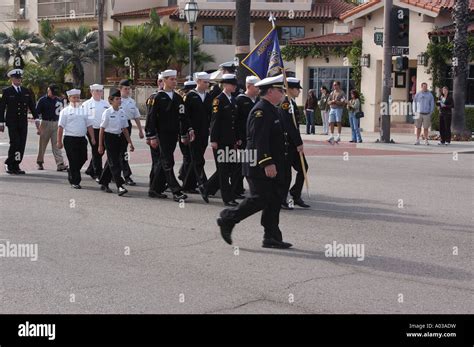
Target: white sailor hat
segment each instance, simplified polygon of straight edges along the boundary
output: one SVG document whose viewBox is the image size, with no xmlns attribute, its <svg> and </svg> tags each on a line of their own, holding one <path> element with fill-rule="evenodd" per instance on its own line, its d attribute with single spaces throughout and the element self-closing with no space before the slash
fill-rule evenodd
<svg viewBox="0 0 474 347">
<path fill-rule="evenodd" d="M 225 74 L 221 77 L 223 78 L 219 81 L 222 83 L 225 83 L 237 85 L 237 80 L 235 74 Z"/>
<path fill-rule="evenodd" d="M 234 72 L 235 71 L 237 67 L 234 61 L 230 61 L 220 64 L 219 67 L 220 69 L 224 69 L 230 72 Z"/>
<path fill-rule="evenodd" d="M 185 81 L 184 84 L 184 88 L 182 88 L 188 90 L 193 88 L 197 86 L 197 83 L 194 81 Z"/>
<path fill-rule="evenodd" d="M 7 73 L 7 76 L 11 78 L 11 77 L 16 78 L 22 78 L 23 72 L 23 70 L 21 69 L 13 69 Z"/>
<path fill-rule="evenodd" d="M 70 96 L 79 95 L 80 97 L 81 91 L 82 90 L 77 89 L 73 89 L 66 91 L 66 93 L 68 97 Z"/>
<path fill-rule="evenodd" d="M 283 75 L 279 75 L 271 77 L 268 77 L 256 83 L 255 86 L 261 88 L 259 89 L 277 88 L 284 89 L 284 86 Z"/>
<path fill-rule="evenodd" d="M 258 77 L 254 76 L 247 76 L 246 79 L 246 84 L 255 84 L 261 80 Z"/>
<path fill-rule="evenodd" d="M 301 85 L 300 84 L 300 80 L 296 78 L 292 77 L 288 77 L 287 80 L 288 84 L 288 88 L 295 88 L 302 89 Z"/>
<path fill-rule="evenodd" d="M 91 92 L 93 90 L 103 90 L 104 86 L 100 84 L 92 84 L 91 86 L 90 84 L 90 88 Z"/>
<path fill-rule="evenodd" d="M 175 70 L 166 70 L 162 72 L 161 75 L 162 78 L 171 77 L 176 77 L 177 75 L 177 71 Z"/>
<path fill-rule="evenodd" d="M 208 81 L 210 78 L 210 74 L 209 74 L 205 72 L 198 72 L 194 74 L 194 79 L 197 80 L 203 80 Z"/>
</svg>

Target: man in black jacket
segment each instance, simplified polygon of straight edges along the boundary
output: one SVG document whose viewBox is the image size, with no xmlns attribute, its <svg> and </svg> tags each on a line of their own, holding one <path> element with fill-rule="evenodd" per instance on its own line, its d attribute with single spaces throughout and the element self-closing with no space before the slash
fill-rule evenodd
<svg viewBox="0 0 474 347">
<path fill-rule="evenodd" d="M 10 147 L 8 152 L 8 156 L 5 162 L 6 170 L 7 174 L 26 174 L 19 166 L 23 158 L 26 144 L 28 125 L 27 117 L 29 109 L 32 114 L 39 135 L 39 129 L 40 121 L 37 114 L 33 94 L 29 89 L 21 86 L 23 70 L 19 69 L 9 71 L 8 76 L 12 82 L 12 86 L 3 89 L 2 97 L 0 101 L 0 132 L 3 132 L 5 125 L 7 126 L 10 140 Z"/>
<path fill-rule="evenodd" d="M 160 152 L 160 163 L 164 171 L 167 185 L 171 189 L 174 200 L 179 202 L 187 198 L 176 179 L 174 171 L 174 153 L 179 136 L 184 143 L 186 143 L 194 141 L 194 132 L 186 118 L 184 102 L 181 96 L 174 91 L 177 84 L 176 76 L 177 74 L 176 70 L 165 70 L 162 74 L 164 85 L 163 89 L 159 90 L 152 102 L 147 127 L 147 138 L 152 148 L 159 148 Z"/>
<path fill-rule="evenodd" d="M 250 113 L 247 125 L 247 145 L 246 150 L 256 152 L 256 163 L 249 161 L 243 163 L 243 172 L 249 183 L 251 196 L 246 198 L 236 207 L 223 210 L 217 221 L 223 238 L 228 244 L 232 244 L 231 234 L 235 224 L 263 209 L 261 223 L 264 228 L 264 238 L 262 247 L 283 249 L 290 248 L 291 244 L 283 241 L 279 225 L 280 204 L 282 187 L 284 183 L 284 173 L 288 164 L 287 159 L 287 142 L 276 106 L 283 100 L 283 75 L 273 77 L 266 78 L 256 84 L 260 89 L 261 100 L 255 106 Z"/>
</svg>

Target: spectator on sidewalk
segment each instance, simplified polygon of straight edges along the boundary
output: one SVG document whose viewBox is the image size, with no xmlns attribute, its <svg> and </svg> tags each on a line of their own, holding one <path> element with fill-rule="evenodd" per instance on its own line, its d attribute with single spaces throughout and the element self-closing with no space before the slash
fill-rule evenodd
<svg viewBox="0 0 474 347">
<path fill-rule="evenodd" d="M 431 116 L 434 110 L 435 103 L 434 102 L 434 98 L 432 94 L 428 89 L 427 83 L 423 82 L 421 85 L 422 90 L 415 95 L 413 102 L 413 109 L 415 122 L 416 132 L 416 140 L 415 145 L 419 145 L 420 143 L 421 128 L 423 127 L 424 133 L 425 144 L 429 146 L 428 135 L 428 131 L 431 125 Z"/>
<path fill-rule="evenodd" d="M 317 104 L 318 102 L 316 94 L 314 89 L 309 89 L 308 92 L 307 98 L 305 104 L 306 126 L 306 134 L 315 134 L 315 112 L 317 108 Z"/>
<path fill-rule="evenodd" d="M 323 129 L 322 135 L 328 135 L 329 129 L 329 106 L 328 102 L 329 94 L 327 87 L 323 86 L 320 88 L 321 96 L 318 102 L 318 105 L 321 112 L 321 114 Z"/>
<path fill-rule="evenodd" d="M 454 106 L 453 98 L 452 97 L 447 86 L 442 87 L 442 92 L 438 100 L 437 105 L 439 109 L 439 121 L 440 135 L 441 139 L 438 145 L 449 145 L 451 141 L 451 130 L 452 110 Z"/>
<path fill-rule="evenodd" d="M 333 90 L 330 94 L 328 99 L 328 103 L 330 107 L 329 116 L 330 133 L 330 138 L 327 140 L 332 144 L 340 142 L 340 138 L 342 127 L 342 117 L 344 108 L 346 105 L 346 96 L 344 92 L 341 88 L 341 85 L 339 81 L 334 81 L 333 86 Z M 338 134 L 334 139 L 334 127 L 336 123 L 338 130 Z"/>
<path fill-rule="evenodd" d="M 356 115 L 361 111 L 361 105 L 359 95 L 357 91 L 353 89 L 350 93 L 350 100 L 348 101 L 347 108 L 349 112 L 349 120 L 352 133 L 352 140 L 349 142 L 356 143 L 354 142 L 362 143 L 362 140 L 359 127 L 359 120 Z"/>
<path fill-rule="evenodd" d="M 36 111 L 41 121 L 38 131 L 39 139 L 39 146 L 37 158 L 37 170 L 44 170 L 44 157 L 47 146 L 51 142 L 52 150 L 58 171 L 63 171 L 67 170 L 67 166 L 65 165 L 61 150 L 57 146 L 57 138 L 59 114 L 63 107 L 62 101 L 58 96 L 58 87 L 55 85 L 50 85 L 47 89 L 47 94 L 40 98 L 36 106 Z"/>
</svg>

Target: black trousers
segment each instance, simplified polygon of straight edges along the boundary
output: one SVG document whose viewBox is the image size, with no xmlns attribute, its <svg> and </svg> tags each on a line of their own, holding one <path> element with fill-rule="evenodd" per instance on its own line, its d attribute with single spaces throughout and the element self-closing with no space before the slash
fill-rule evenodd
<svg viewBox="0 0 474 347">
<path fill-rule="evenodd" d="M 285 189 L 282 195 L 282 202 L 286 202 L 287 196 L 289 192 L 294 200 L 301 198 L 304 181 L 304 172 L 302 167 L 299 153 L 296 151 L 296 147 L 290 150 L 290 159 L 291 167 L 287 168 L 285 174 Z M 291 166 L 295 171 L 297 171 L 295 182 L 290 190 L 290 188 L 292 177 Z M 308 170 L 308 165 L 305 157 L 303 154 L 304 163 L 306 173 Z"/>
<path fill-rule="evenodd" d="M 182 181 L 184 181 L 186 174 L 188 170 L 191 165 L 191 156 L 190 149 L 189 145 L 186 145 L 179 141 L 179 145 L 183 158 L 182 164 L 179 170 L 178 175 L 178 179 Z"/>
<path fill-rule="evenodd" d="M 130 168 L 128 159 L 129 155 L 128 150 L 128 143 L 125 137 L 126 136 L 122 136 L 122 143 L 120 151 L 120 163 L 121 169 L 123 173 L 123 177 L 126 179 L 130 178 L 132 174 L 131 168 Z M 131 135 L 132 126 L 130 120 L 128 120 L 128 125 L 129 123 L 128 130 L 129 134 L 131 138 Z"/>
<path fill-rule="evenodd" d="M 104 137 L 105 148 L 107 152 L 107 161 L 102 172 L 99 182 L 99 184 L 103 185 L 107 185 L 111 182 L 112 176 L 114 179 L 117 187 L 121 187 L 124 183 L 121 173 L 122 169 L 121 170 L 120 160 L 122 152 L 121 151 L 123 147 L 123 134 L 113 134 L 105 132 Z"/>
<path fill-rule="evenodd" d="M 160 161 L 160 149 L 158 148 L 155 149 L 150 146 L 150 150 L 152 161 L 152 165 L 151 170 L 149 176 L 149 191 L 161 193 L 167 188 L 166 179 L 163 168 Z"/>
<path fill-rule="evenodd" d="M 232 208 L 226 209 L 221 212 L 221 216 L 226 222 L 238 223 L 248 217 L 262 210 L 261 224 L 264 228 L 264 239 L 272 238 L 282 242 L 282 235 L 279 226 L 279 222 L 281 194 L 281 183 L 274 179 L 256 179 L 247 177 L 250 190 L 250 197 L 246 197 L 238 206 Z"/>
<path fill-rule="evenodd" d="M 23 122 L 25 123 L 13 124 L 8 125 L 8 131 L 10 142 L 9 140 L 10 146 L 8 152 L 8 156 L 5 162 L 9 169 L 19 169 L 19 165 L 22 161 L 25 149 L 26 144 L 28 127 L 28 122 Z"/>
<path fill-rule="evenodd" d="M 207 192 L 212 195 L 214 195 L 220 187 L 222 199 L 225 203 L 232 201 L 234 199 L 235 195 L 237 178 L 240 173 L 238 171 L 238 167 L 239 167 L 236 163 L 232 163 L 225 160 L 218 160 L 218 151 L 225 151 L 227 147 L 229 151 L 233 147 L 229 146 L 221 146 L 217 150 L 213 150 L 215 160 L 217 169 L 215 173 L 211 176 L 207 182 Z"/>
<path fill-rule="evenodd" d="M 245 192 L 244 185 L 244 177 L 242 173 L 242 165 L 243 164 L 239 163 L 237 165 L 236 171 L 237 169 L 236 178 L 236 183 L 235 193 L 238 194 L 242 194 Z M 246 143 L 245 141 L 241 144 L 240 148 L 245 149 L 246 147 Z"/>
<path fill-rule="evenodd" d="M 166 183 L 172 192 L 173 193 L 177 193 L 181 191 L 181 187 L 177 181 L 174 171 L 174 153 L 178 139 L 178 134 L 174 133 L 163 133 L 158 136 L 159 140 L 160 162 L 162 168 L 164 172 L 164 177 L 165 181 L 163 182 L 159 175 L 157 184 L 160 186 Z"/>
<path fill-rule="evenodd" d="M 205 157 L 204 157 L 207 147 L 207 138 L 202 138 L 196 137 L 195 140 L 188 145 L 188 148 L 191 161 L 187 169 L 183 182 L 183 189 L 188 190 L 195 189 L 199 185 L 204 185 L 207 180 L 204 168 L 205 164 Z"/>
<path fill-rule="evenodd" d="M 64 136 L 64 141 L 63 139 L 64 146 L 69 163 L 68 178 L 69 182 L 76 185 L 80 184 L 81 180 L 81 175 L 80 171 L 82 167 L 87 160 L 87 142 L 86 137 Z"/>
<path fill-rule="evenodd" d="M 97 177 L 100 177 L 102 173 L 103 168 L 102 161 L 102 155 L 98 151 L 99 139 L 99 135 L 100 129 L 94 129 L 93 128 L 96 144 L 94 145 L 91 144 L 91 139 L 89 133 L 87 133 L 87 135 L 92 151 L 92 156 L 87 169 L 86 170 L 86 174 Z"/>
<path fill-rule="evenodd" d="M 439 120 L 440 132 L 441 142 L 446 143 L 450 143 L 451 141 L 451 125 L 452 115 L 448 114 L 440 114 Z"/>
</svg>

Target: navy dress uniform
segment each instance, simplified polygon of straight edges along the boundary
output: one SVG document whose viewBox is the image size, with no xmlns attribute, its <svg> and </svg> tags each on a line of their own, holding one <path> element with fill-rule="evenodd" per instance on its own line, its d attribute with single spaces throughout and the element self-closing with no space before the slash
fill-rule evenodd
<svg viewBox="0 0 474 347">
<path fill-rule="evenodd" d="M 235 99 L 232 95 L 228 95 L 223 91 L 218 97 L 213 100 L 212 115 L 210 129 L 210 141 L 218 144 L 218 148 L 213 150 L 216 163 L 217 170 L 209 179 L 206 185 L 206 194 L 214 194 L 220 187 L 223 202 L 227 206 L 233 206 L 238 204 L 234 200 L 237 179 L 238 175 L 236 163 L 228 160 L 219 160 L 219 153 L 229 153 L 237 148 L 237 143 L 240 139 L 239 136 L 237 118 L 237 108 Z M 237 85 L 237 81 L 234 74 L 225 74 L 220 82 L 224 83 Z"/>
<path fill-rule="evenodd" d="M 183 156 L 182 164 L 179 170 L 178 175 L 179 180 L 183 181 L 183 192 L 190 192 L 194 193 L 195 186 L 184 186 L 184 181 L 186 174 L 191 166 L 191 157 L 190 148 L 188 144 L 184 144 L 183 142 L 179 141 L 179 145 L 181 152 Z M 197 86 L 197 83 L 194 81 L 185 81 L 183 87 L 180 91 L 180 95 L 182 96 L 184 101 L 186 96 L 191 90 Z"/>
<path fill-rule="evenodd" d="M 87 174 L 98 181 L 102 173 L 103 168 L 102 161 L 102 157 L 103 155 L 98 152 L 100 125 L 102 118 L 102 113 L 110 107 L 109 103 L 103 99 L 99 98 L 99 100 L 94 99 L 94 97 L 92 97 L 86 101 L 82 105 L 83 109 L 89 116 L 92 121 L 93 130 L 95 139 L 95 145 L 92 145 L 91 137 L 88 136 L 92 151 L 92 156 L 88 167 L 86 170 L 86 174 Z M 99 91 L 103 90 L 103 85 L 98 84 L 94 84 L 90 86 L 90 91 L 99 90 Z"/>
<path fill-rule="evenodd" d="M 253 108 L 258 100 L 258 97 L 252 98 L 248 95 L 246 93 L 242 93 L 236 97 L 237 110 L 238 114 L 238 130 L 240 134 L 239 137 L 242 141 L 241 148 L 246 149 L 246 129 L 248 117 L 252 108 Z M 245 177 L 241 174 L 237 179 L 236 186 L 236 194 L 240 195 L 244 193 L 243 178 Z M 246 84 L 252 84 L 254 85 L 260 81 L 256 76 L 247 76 L 246 80 Z M 242 172 L 239 169 L 238 172 Z"/>
<path fill-rule="evenodd" d="M 148 115 L 147 135 L 147 140 L 159 142 L 160 158 L 160 166 L 163 171 L 167 186 L 172 192 L 174 201 L 178 201 L 186 199 L 186 195 L 182 193 L 182 189 L 177 180 L 174 171 L 174 152 L 179 138 L 187 138 L 187 134 L 192 130 L 189 125 L 186 119 L 184 102 L 181 96 L 173 90 L 164 90 L 159 90 L 152 102 L 151 108 Z M 166 80 L 167 77 L 176 77 L 177 73 L 175 70 L 165 70 L 160 75 Z M 164 182 L 155 184 L 157 186 L 164 186 Z M 154 190 L 159 194 L 164 192 Z M 156 175 L 159 180 L 161 175 Z"/>
<path fill-rule="evenodd" d="M 167 198 L 166 194 L 160 193 L 166 190 L 167 185 L 166 182 L 166 178 L 164 175 L 164 171 L 161 165 L 160 158 L 160 152 L 159 148 L 154 148 L 149 145 L 152 162 L 152 165 L 149 176 L 149 187 L 148 196 L 154 198 Z M 152 93 L 149 97 L 146 102 L 147 112 L 145 127 L 145 133 L 149 133 L 148 129 L 151 123 L 150 124 L 151 109 L 155 98 L 160 88 Z M 147 140 L 148 145 L 149 144 L 149 140 Z"/>
<path fill-rule="evenodd" d="M 304 181 L 304 172 L 302 167 L 299 153 L 296 148 L 304 144 L 303 143 L 299 129 L 299 125 L 300 113 L 295 101 L 285 96 L 285 100 L 281 103 L 280 108 L 281 116 L 284 127 L 288 135 L 289 145 L 289 159 L 291 164 L 286 173 L 286 180 L 284 193 L 282 199 L 282 207 L 285 209 L 291 209 L 291 206 L 288 206 L 287 201 L 288 191 L 291 195 L 294 203 L 302 207 L 309 207 L 301 198 Z M 287 78 L 288 88 L 297 88 L 301 89 L 300 81 L 295 78 Z M 291 166 L 297 173 L 294 185 L 290 188 L 292 176 Z M 303 169 L 308 172 L 308 165 L 306 159 L 303 154 L 305 168 Z M 291 104 L 295 115 L 296 127 L 293 120 L 293 116 L 291 113 Z"/>
<path fill-rule="evenodd" d="M 35 119 L 37 128 L 39 127 L 39 119 L 36 110 L 33 93 L 28 89 L 20 85 L 21 81 L 19 83 L 3 89 L 3 93 L 0 102 L 0 131 L 4 132 L 4 126 L 8 126 L 8 132 L 10 141 L 10 145 L 7 159 L 5 160 L 6 172 L 10 174 L 23 174 L 25 173 L 19 166 L 23 158 L 26 144 L 28 128 L 28 123 L 27 118 L 29 109 Z M 9 71 L 8 76 L 13 80 L 20 80 L 23 74 L 23 70 L 19 69 Z"/>
<path fill-rule="evenodd" d="M 131 151 L 135 150 L 128 134 L 128 118 L 124 111 L 119 107 L 116 109 L 112 106 L 103 112 L 100 127 L 101 135 L 103 132 L 103 143 L 102 143 L 99 136 L 99 149 L 104 145 L 107 152 L 107 161 L 105 165 L 99 181 L 102 190 L 109 193 L 112 192 L 108 186 L 113 177 L 117 187 L 119 197 L 128 192 L 123 186 L 125 182 L 121 175 L 122 170 L 121 163 L 121 158 L 124 140 L 131 146 Z M 117 90 L 109 96 L 111 98 L 120 97 L 120 91 Z"/>
<path fill-rule="evenodd" d="M 58 125 L 58 148 L 61 148 L 63 143 L 69 163 L 68 178 L 69 182 L 73 188 L 80 189 L 81 175 L 80 171 L 82 167 L 87 160 L 87 147 L 86 132 L 93 136 L 92 122 L 79 104 L 80 103 L 71 101 L 69 105 L 63 109 L 60 113 Z M 81 91 L 78 89 L 73 89 L 66 92 L 69 97 L 80 96 Z M 64 134 L 64 138 L 61 143 L 61 135 Z"/>
<path fill-rule="evenodd" d="M 264 227 L 264 238 L 262 246 L 268 248 L 288 248 L 293 246 L 289 243 L 283 242 L 282 234 L 279 228 L 279 222 L 281 191 L 281 187 L 284 183 L 284 176 L 285 168 L 288 164 L 287 159 L 287 149 L 285 136 L 276 105 L 280 102 L 283 95 L 283 75 L 266 78 L 256 84 L 260 89 L 261 98 L 250 112 L 247 125 L 247 150 L 256 152 L 257 163 L 243 162 L 243 172 L 248 181 L 250 190 L 250 197 L 246 197 L 238 206 L 223 210 L 217 222 L 220 227 L 222 236 L 227 243 L 232 244 L 231 233 L 235 224 L 259 211 L 263 210 L 260 224 Z M 277 175 L 273 177 L 266 176 L 265 168 L 270 165 L 275 165 Z M 272 100 L 266 94 L 270 89 L 274 89 L 273 93 L 281 94 L 272 94 Z M 281 92 L 275 90 L 280 88 Z"/>
<path fill-rule="evenodd" d="M 204 157 L 208 144 L 212 105 L 212 96 L 206 91 L 201 91 L 197 89 L 193 89 L 184 97 L 186 116 L 195 133 L 195 141 L 189 144 L 189 148 L 191 160 L 191 164 L 188 168 L 183 181 L 183 189 L 186 191 L 198 187 L 202 196 L 204 185 L 207 179 L 204 169 L 205 161 Z M 208 81 L 210 77 L 206 72 L 200 72 L 195 75 L 196 79 Z M 207 198 L 202 197 L 206 200 Z"/>
</svg>

